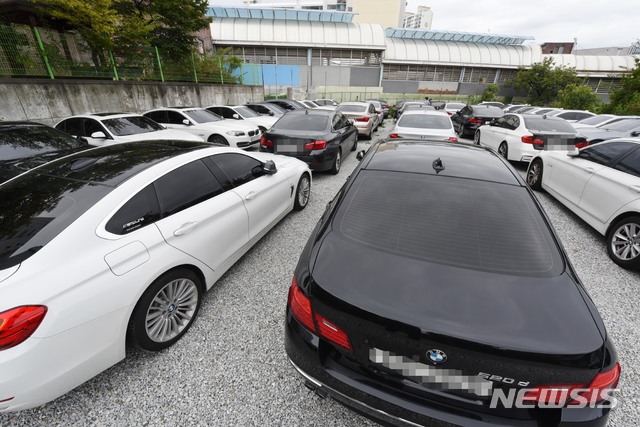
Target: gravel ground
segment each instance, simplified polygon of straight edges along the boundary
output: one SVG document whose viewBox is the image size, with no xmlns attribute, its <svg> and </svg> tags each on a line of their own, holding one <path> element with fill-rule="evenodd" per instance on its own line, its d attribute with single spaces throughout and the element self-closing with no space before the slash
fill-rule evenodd
<svg viewBox="0 0 640 427">
<path fill-rule="evenodd" d="M 237 263 L 206 295 L 198 318 L 189 333 L 173 347 L 157 354 L 131 350 L 125 360 L 57 400 L 39 408 L 14 414 L 0 414 L 0 426 L 83 425 L 111 426 L 132 425 L 285 425 L 367 426 L 375 424 L 328 399 L 323 401 L 304 387 L 300 378 L 287 361 L 283 346 L 283 323 L 287 292 L 299 254 L 326 204 L 334 195 L 356 165 L 355 152 L 344 158 L 343 169 L 339 175 L 315 174 L 310 203 L 304 211 L 290 214 Z M 622 270 L 608 259 L 603 238 L 545 193 L 536 193 L 555 226 L 576 269 L 595 302 L 616 344 L 623 369 L 620 403 L 610 418 L 610 427 L 636 426 L 640 416 L 640 314 L 639 274 Z M 376 136 L 385 137 L 392 125 L 388 121 L 386 129 L 380 129 Z M 360 148 L 367 148 L 369 142 L 361 141 Z M 523 174 L 526 166 L 516 165 Z"/>
</svg>

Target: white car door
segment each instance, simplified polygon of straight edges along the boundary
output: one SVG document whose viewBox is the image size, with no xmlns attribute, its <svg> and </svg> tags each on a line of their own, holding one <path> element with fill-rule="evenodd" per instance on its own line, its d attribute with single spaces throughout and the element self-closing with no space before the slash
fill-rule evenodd
<svg viewBox="0 0 640 427">
<path fill-rule="evenodd" d="M 565 156 L 557 156 L 557 161 L 552 165 L 553 170 L 547 183 L 548 188 L 556 193 L 574 206 L 578 206 L 588 181 L 597 173 L 607 167 L 606 165 L 628 151 L 634 144 L 629 142 L 618 141 L 616 142 L 607 142 L 594 145 L 583 149 L 577 157 Z"/>
<path fill-rule="evenodd" d="M 580 209 L 593 217 L 602 224 L 606 224 L 620 208 L 640 198 L 640 147 L 634 143 L 631 153 L 618 162 L 614 167 L 606 167 L 593 174 L 592 178 L 588 181 L 579 204 Z"/>
<path fill-rule="evenodd" d="M 251 156 L 240 153 L 221 153 L 210 157 L 226 176 L 234 187 L 234 191 L 244 202 L 249 217 L 249 238 L 253 239 L 292 206 L 293 194 L 295 189 L 294 185 L 285 173 L 280 172 L 270 175 L 265 174 L 263 170 L 263 163 Z"/>
<path fill-rule="evenodd" d="M 234 191 L 226 191 L 202 160 L 196 160 L 172 171 L 155 181 L 154 185 L 160 205 L 163 218 L 156 223 L 167 243 L 208 265 L 215 271 L 248 242 L 248 216 L 242 200 Z"/>
<path fill-rule="evenodd" d="M 505 118 L 503 117 L 498 119 L 491 125 L 488 124 L 481 126 L 480 130 L 481 136 L 481 145 L 488 147 L 492 149 L 497 150 L 499 145 L 502 140 L 502 130 L 505 125 Z"/>
</svg>

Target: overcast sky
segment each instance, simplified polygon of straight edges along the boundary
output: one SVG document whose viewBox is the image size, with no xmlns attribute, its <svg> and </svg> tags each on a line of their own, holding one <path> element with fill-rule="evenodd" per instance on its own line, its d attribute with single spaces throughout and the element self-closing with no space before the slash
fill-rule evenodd
<svg viewBox="0 0 640 427">
<path fill-rule="evenodd" d="M 514 35 L 532 35 L 538 43 L 550 41 L 571 42 L 577 37 L 578 49 L 615 46 L 624 47 L 629 46 L 640 38 L 639 12 L 637 0 L 488 0 L 474 2 L 448 0 L 408 0 L 407 11 L 415 11 L 418 5 L 430 6 L 434 14 L 432 29 Z"/>
</svg>

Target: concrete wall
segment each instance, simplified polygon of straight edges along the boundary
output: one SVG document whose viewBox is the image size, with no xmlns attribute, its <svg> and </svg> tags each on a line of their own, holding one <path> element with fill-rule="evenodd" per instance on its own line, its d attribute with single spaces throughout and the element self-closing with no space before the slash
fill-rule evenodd
<svg viewBox="0 0 640 427">
<path fill-rule="evenodd" d="M 55 80 L 7 79 L 0 81 L 0 120 L 30 120 L 52 125 L 69 116 L 91 112 L 141 112 L 163 106 L 204 106 L 216 104 L 241 104 L 251 101 L 260 101 L 265 99 L 262 86 L 216 85 L 185 83 L 133 82 L 71 80 Z"/>
</svg>

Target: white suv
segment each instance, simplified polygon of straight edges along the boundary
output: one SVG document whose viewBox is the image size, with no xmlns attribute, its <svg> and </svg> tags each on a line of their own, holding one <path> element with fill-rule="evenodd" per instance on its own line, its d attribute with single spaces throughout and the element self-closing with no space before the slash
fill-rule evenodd
<svg viewBox="0 0 640 427">
<path fill-rule="evenodd" d="M 207 142 L 216 143 L 246 149 L 260 143 L 261 132 L 257 125 L 235 120 L 227 120 L 203 108 L 162 108 L 149 111 L 144 113 L 145 116 L 169 128 L 188 132 L 197 135 Z"/>
</svg>

